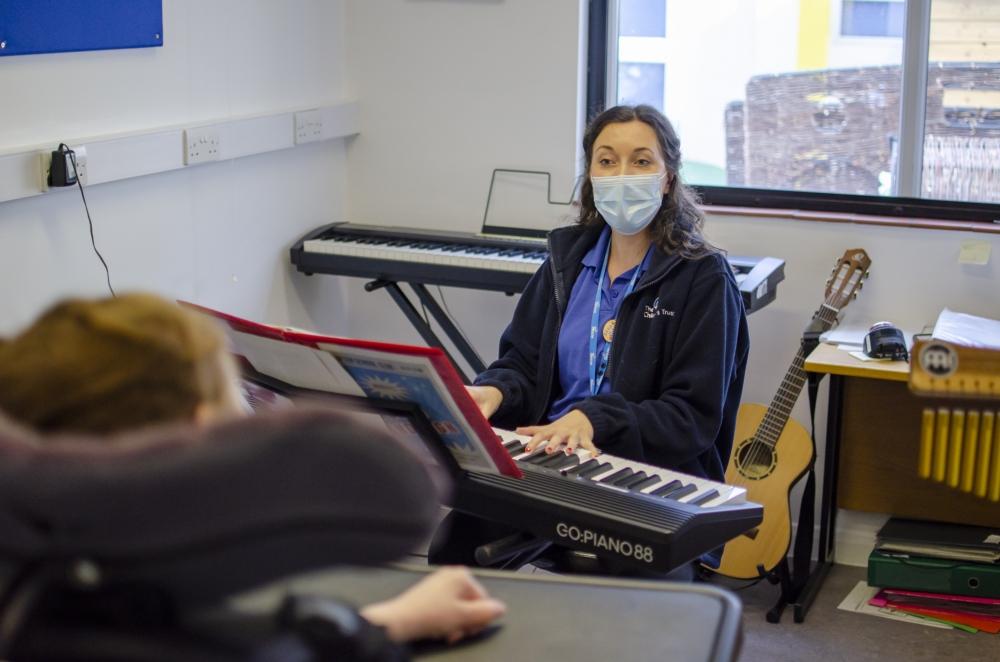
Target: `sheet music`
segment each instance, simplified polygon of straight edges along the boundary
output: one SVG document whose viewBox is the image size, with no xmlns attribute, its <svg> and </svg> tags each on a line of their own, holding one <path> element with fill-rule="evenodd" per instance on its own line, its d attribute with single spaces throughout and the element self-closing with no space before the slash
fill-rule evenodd
<svg viewBox="0 0 1000 662">
<path fill-rule="evenodd" d="M 497 473 L 496 469 L 479 439 L 455 404 L 429 358 L 339 345 L 319 343 L 319 348 L 333 355 L 368 397 L 418 403 L 461 467 L 466 469 Z"/>
<path fill-rule="evenodd" d="M 940 314 L 934 328 L 933 338 L 950 342 L 960 345 L 971 347 L 1000 350 L 1000 321 L 957 312 L 945 308 Z"/>
<path fill-rule="evenodd" d="M 298 387 L 343 394 L 365 396 L 364 392 L 341 365 L 329 354 L 304 345 L 298 345 L 229 329 L 229 336 L 233 343 L 234 352 L 245 357 L 257 371 Z"/>
<path fill-rule="evenodd" d="M 329 336 L 251 321 L 181 300 L 181 304 L 222 321 L 233 352 L 245 358 L 257 372 L 298 388 L 377 399 L 416 403 L 421 408 L 440 440 L 463 469 L 521 477 L 521 471 L 509 456 L 467 392 L 454 368 L 440 349 Z M 415 430 L 402 430 L 409 437 Z"/>
</svg>

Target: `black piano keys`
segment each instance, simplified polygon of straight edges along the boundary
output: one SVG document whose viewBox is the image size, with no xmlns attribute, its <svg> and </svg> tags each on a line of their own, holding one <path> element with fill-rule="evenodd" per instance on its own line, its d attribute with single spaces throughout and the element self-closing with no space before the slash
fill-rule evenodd
<svg viewBox="0 0 1000 662">
<path fill-rule="evenodd" d="M 568 477 L 576 477 L 638 493 L 661 482 L 661 477 L 641 470 L 637 471 L 627 467 L 616 469 L 610 462 L 602 462 L 593 458 L 583 461 L 574 453 L 569 454 L 562 452 L 546 453 L 544 447 L 540 447 L 527 456 L 519 458 L 518 462 L 559 472 Z M 702 506 L 721 495 L 717 489 L 708 489 L 698 494 L 698 485 L 673 479 L 654 489 L 644 493 L 649 496 L 667 499 L 680 500 L 690 495 L 696 495 L 685 503 L 697 506 Z M 515 457 L 524 453 L 525 444 L 516 439 L 505 441 L 501 439 L 502 445 Z"/>
</svg>

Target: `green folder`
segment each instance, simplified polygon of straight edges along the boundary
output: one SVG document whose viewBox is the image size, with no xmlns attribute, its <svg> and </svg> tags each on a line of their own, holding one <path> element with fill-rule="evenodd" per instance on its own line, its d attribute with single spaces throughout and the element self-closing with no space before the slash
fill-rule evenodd
<svg viewBox="0 0 1000 662">
<path fill-rule="evenodd" d="M 925 557 L 886 554 L 873 550 L 868 559 L 868 585 L 878 587 L 988 598 L 1000 598 L 1000 565 L 963 562 Z"/>
</svg>

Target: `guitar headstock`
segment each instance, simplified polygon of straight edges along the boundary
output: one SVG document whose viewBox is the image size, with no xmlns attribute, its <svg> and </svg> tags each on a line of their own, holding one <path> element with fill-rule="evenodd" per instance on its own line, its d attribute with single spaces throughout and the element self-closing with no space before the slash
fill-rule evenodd
<svg viewBox="0 0 1000 662">
<path fill-rule="evenodd" d="M 864 279 L 868 277 L 868 270 L 871 264 L 871 260 L 866 252 L 862 248 L 845 250 L 844 255 L 838 260 L 827 283 L 825 295 L 825 303 L 829 306 L 838 310 L 844 307 L 851 299 L 856 297 L 863 284 Z"/>
</svg>

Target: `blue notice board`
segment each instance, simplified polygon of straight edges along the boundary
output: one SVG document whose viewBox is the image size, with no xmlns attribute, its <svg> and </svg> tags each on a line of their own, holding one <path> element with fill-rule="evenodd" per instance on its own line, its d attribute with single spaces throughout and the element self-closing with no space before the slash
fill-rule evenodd
<svg viewBox="0 0 1000 662">
<path fill-rule="evenodd" d="M 76 51 L 152 47 L 163 46 L 162 0 L 0 0 L 0 56 Z"/>
</svg>

